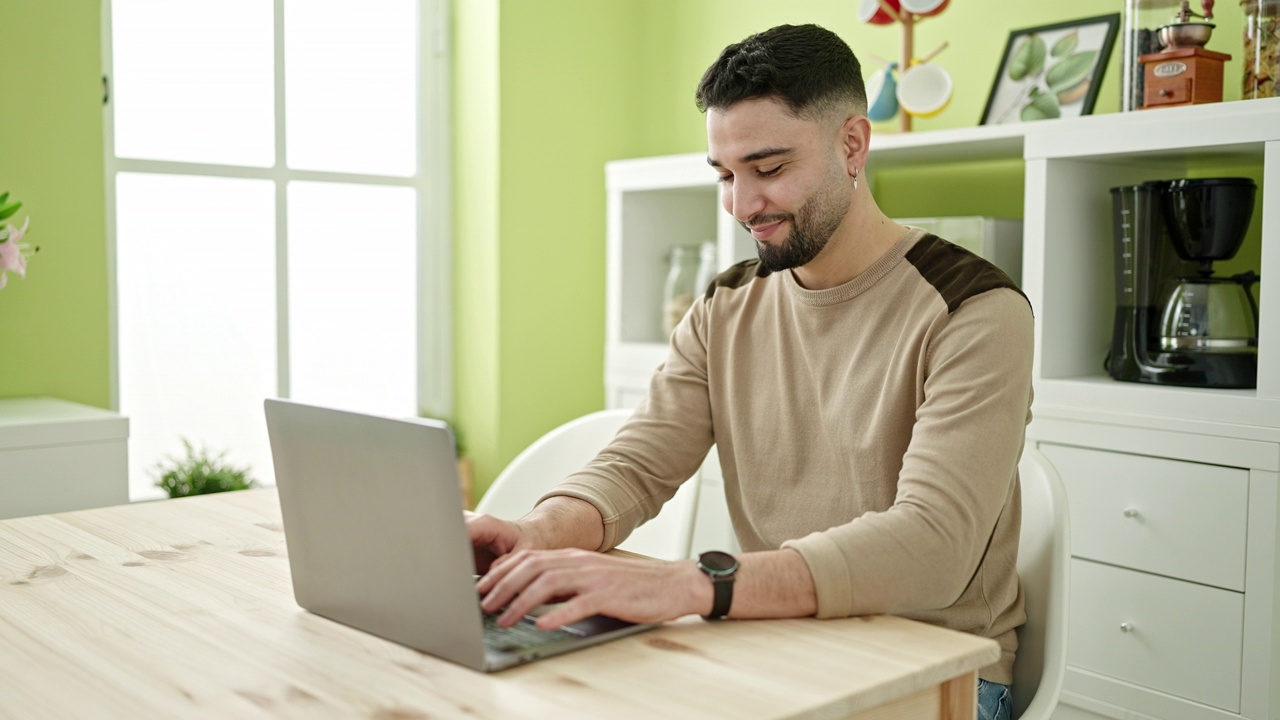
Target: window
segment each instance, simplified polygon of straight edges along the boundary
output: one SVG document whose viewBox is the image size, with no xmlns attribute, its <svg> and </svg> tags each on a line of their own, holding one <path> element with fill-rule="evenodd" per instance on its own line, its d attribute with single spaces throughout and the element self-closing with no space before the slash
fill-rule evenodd
<svg viewBox="0 0 1280 720">
<path fill-rule="evenodd" d="M 156 462 L 181 452 L 183 437 L 250 469 L 259 480 L 274 481 L 261 401 L 272 396 L 399 417 L 450 410 L 449 271 L 448 222 L 446 0 L 222 0 L 217 3 L 164 0 L 110 0 L 103 15 L 108 83 L 106 138 L 112 285 L 113 401 L 131 420 L 130 497 L 136 499 L 160 496 L 153 483 Z M 431 218 L 431 234 L 424 233 L 422 218 Z"/>
</svg>

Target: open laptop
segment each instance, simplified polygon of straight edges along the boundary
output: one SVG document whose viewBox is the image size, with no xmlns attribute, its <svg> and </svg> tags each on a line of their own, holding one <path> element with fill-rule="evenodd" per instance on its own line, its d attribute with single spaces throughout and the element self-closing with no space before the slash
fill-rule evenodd
<svg viewBox="0 0 1280 720">
<path fill-rule="evenodd" d="M 464 521 L 453 438 L 445 423 L 430 420 L 385 418 L 267 398 L 265 408 L 295 597 L 299 605 L 313 613 L 444 659 L 481 671 L 492 671 L 611 640 L 652 627 L 599 616 L 550 632 L 539 630 L 528 617 L 513 628 L 501 628 L 481 610 L 475 584 L 474 556 Z"/>
</svg>

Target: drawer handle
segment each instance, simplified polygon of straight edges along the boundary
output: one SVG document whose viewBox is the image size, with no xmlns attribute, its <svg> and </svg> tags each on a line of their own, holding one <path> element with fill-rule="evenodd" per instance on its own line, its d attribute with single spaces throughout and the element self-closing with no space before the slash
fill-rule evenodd
<svg viewBox="0 0 1280 720">
<path fill-rule="evenodd" d="M 1124 517 L 1129 518 L 1135 518 L 1139 516 L 1139 511 L 1135 508 L 1126 508 L 1123 512 Z"/>
<path fill-rule="evenodd" d="M 1119 625 L 1121 632 L 1128 633 L 1132 632 L 1136 629 L 1134 627 L 1131 623 L 1123 622 Z"/>
</svg>

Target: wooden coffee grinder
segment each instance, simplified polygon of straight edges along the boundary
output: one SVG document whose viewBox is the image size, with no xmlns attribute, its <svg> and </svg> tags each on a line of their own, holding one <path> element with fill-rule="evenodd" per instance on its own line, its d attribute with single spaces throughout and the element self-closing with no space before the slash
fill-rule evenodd
<svg viewBox="0 0 1280 720">
<path fill-rule="evenodd" d="M 1211 21 L 1214 0 L 1201 0 L 1203 16 L 1190 11 L 1189 0 L 1182 0 L 1173 23 L 1158 28 L 1158 39 L 1165 48 L 1158 52 L 1142 55 L 1137 59 L 1144 65 L 1144 88 L 1142 109 L 1220 102 L 1223 96 L 1223 63 L 1232 56 L 1204 49 L 1216 25 L 1206 22 L 1193 22 L 1192 17 Z"/>
</svg>

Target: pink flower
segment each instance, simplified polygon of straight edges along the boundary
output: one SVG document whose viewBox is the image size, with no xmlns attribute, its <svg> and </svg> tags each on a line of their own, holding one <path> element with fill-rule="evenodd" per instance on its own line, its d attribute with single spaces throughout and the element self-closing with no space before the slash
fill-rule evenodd
<svg viewBox="0 0 1280 720">
<path fill-rule="evenodd" d="M 4 288 L 7 283 L 7 272 L 11 270 L 20 276 L 25 278 L 26 266 L 26 261 L 19 243 L 27 230 L 30 218 L 28 217 L 21 228 L 15 228 L 11 225 L 7 225 L 8 231 L 6 241 L 0 243 L 0 289 Z"/>
</svg>

